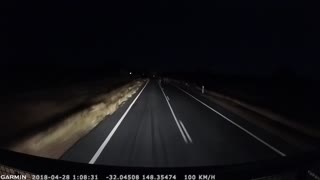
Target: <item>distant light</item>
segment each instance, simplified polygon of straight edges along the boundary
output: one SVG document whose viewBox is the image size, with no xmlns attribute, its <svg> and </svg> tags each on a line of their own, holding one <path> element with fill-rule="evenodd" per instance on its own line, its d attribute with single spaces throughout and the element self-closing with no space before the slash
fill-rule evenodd
<svg viewBox="0 0 320 180">
<path fill-rule="evenodd" d="M 155 75 L 152 76 L 155 77 Z"/>
<path fill-rule="evenodd" d="M 129 72 L 130 76 L 132 73 L 133 72 Z"/>
</svg>

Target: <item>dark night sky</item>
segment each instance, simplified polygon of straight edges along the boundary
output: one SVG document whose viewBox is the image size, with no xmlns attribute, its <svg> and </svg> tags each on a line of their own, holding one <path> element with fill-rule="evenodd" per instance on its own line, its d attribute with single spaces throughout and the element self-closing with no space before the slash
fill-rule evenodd
<svg viewBox="0 0 320 180">
<path fill-rule="evenodd" d="M 313 5 L 295 1 L 238 1 L 224 0 L 202 3 L 194 1 L 167 1 L 163 0 L 153 1 L 121 1 L 113 2 L 103 1 L 99 2 L 68 0 L 62 2 L 55 1 L 47 2 L 12 1 L 7 6 L 2 7 L 1 24 L 1 37 L 2 41 L 1 56 L 2 66 L 7 65 L 30 64 L 41 65 L 52 64 L 68 66 L 100 66 L 125 67 L 135 69 L 146 69 L 158 71 L 180 71 L 203 70 L 217 72 L 232 73 L 267 74 L 280 67 L 288 67 L 293 69 L 303 76 L 314 76 L 319 74 L 316 68 L 319 57 L 319 38 L 318 9 L 310 7 Z"/>
</svg>

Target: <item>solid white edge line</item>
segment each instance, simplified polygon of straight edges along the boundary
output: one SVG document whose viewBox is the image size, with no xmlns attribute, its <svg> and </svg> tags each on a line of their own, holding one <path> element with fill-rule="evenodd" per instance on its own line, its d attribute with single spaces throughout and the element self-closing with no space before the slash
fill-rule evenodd
<svg viewBox="0 0 320 180">
<path fill-rule="evenodd" d="M 171 106 L 167 98 L 165 97 L 167 97 L 162 88 L 160 84 L 159 85 L 159 86 L 165 98 L 168 105 L 173 116 L 175 121 L 182 136 L 186 144 L 187 142 L 188 144 L 188 141 L 184 133 L 183 132 L 182 128 L 181 128 L 179 123 Z"/>
<path fill-rule="evenodd" d="M 107 137 L 101 145 L 90 161 L 89 164 L 94 164 L 104 149 L 108 143 L 119 126 L 123 120 L 126 116 L 129 111 L 138 98 L 145 88 L 149 82 L 149 80 L 148 80 L 144 87 L 143 87 L 139 93 L 127 109 L 120 119 L 114 127 Z"/>
<path fill-rule="evenodd" d="M 180 119 L 179 121 L 188 139 L 190 143 L 194 143 L 193 142 L 191 138 L 184 125 L 182 121 Z"/>
<path fill-rule="evenodd" d="M 262 177 L 251 179 L 252 180 L 260 180 L 272 177 L 274 176 L 265 176 L 263 177 Z"/>
<path fill-rule="evenodd" d="M 320 179 L 320 175 L 319 177 L 317 174 L 310 170 L 308 170 L 308 174 L 315 179 Z"/>
<path fill-rule="evenodd" d="M 205 106 L 219 115 L 228 121 L 242 130 L 251 136 L 265 145 L 277 153 L 282 156 L 286 156 L 286 154 L 285 154 L 271 145 L 266 142 L 250 132 L 244 128 L 239 125 L 228 118 L 211 107 L 198 99 L 189 93 L 179 87 L 175 86 L 176 87 L 187 94 L 191 97 L 199 102 Z"/>
</svg>

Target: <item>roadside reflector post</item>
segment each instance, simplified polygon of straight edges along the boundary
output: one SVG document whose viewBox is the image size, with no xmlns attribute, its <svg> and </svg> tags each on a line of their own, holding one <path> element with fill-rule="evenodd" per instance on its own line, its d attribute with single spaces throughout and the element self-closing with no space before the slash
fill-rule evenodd
<svg viewBox="0 0 320 180">
<path fill-rule="evenodd" d="M 202 84 L 202 94 L 204 94 L 204 86 Z"/>
</svg>

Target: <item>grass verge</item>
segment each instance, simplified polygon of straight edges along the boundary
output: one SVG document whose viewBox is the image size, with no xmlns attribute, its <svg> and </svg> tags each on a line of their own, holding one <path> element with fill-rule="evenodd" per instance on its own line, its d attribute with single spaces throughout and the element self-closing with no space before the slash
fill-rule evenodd
<svg viewBox="0 0 320 180">
<path fill-rule="evenodd" d="M 44 157 L 57 159 L 66 151 L 76 142 L 89 132 L 103 120 L 104 120 L 106 116 L 110 115 L 114 112 L 126 101 L 135 94 L 144 83 L 144 81 L 140 80 L 123 86 L 114 90 L 109 93 L 96 97 L 95 102 L 98 102 L 92 105 L 85 109 L 70 115 L 58 123 L 43 131 L 38 132 L 30 136 L 25 138 L 18 142 L 7 148 L 9 149 L 18 152 Z"/>
</svg>

